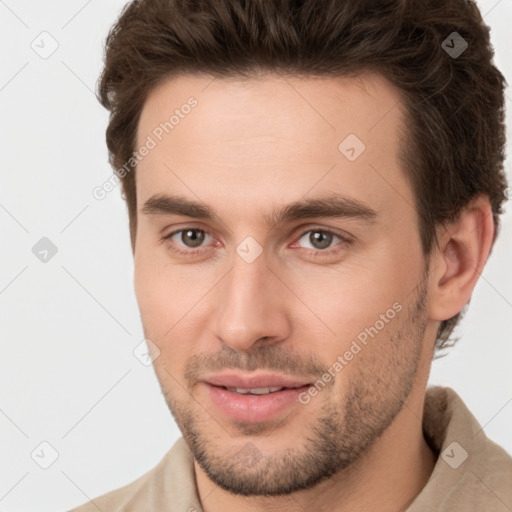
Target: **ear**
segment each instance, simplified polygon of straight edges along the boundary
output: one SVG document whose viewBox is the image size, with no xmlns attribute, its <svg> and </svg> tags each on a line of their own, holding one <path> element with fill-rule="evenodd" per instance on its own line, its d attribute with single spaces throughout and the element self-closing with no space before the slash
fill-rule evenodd
<svg viewBox="0 0 512 512">
<path fill-rule="evenodd" d="M 429 318 L 438 321 L 446 320 L 459 313 L 469 301 L 474 288 L 483 270 L 491 249 L 495 230 L 491 207 L 487 197 L 479 197 L 471 202 L 461 213 L 457 221 L 443 226 L 438 232 L 438 245 L 431 257 L 430 294 Z"/>
</svg>

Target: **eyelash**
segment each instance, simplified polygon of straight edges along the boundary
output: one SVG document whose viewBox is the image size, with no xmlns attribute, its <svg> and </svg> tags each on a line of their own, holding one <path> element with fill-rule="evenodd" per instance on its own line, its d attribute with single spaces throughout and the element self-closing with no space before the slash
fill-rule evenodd
<svg viewBox="0 0 512 512">
<path fill-rule="evenodd" d="M 333 247 L 325 250 L 306 249 L 315 256 L 324 256 L 339 252 L 341 250 L 335 248 L 339 245 L 345 246 L 350 244 L 351 240 L 347 237 L 330 230 L 321 228 L 310 228 L 301 233 L 297 239 L 297 243 L 306 233 L 317 232 L 332 235 L 340 239 L 342 241 Z M 196 249 L 184 250 L 174 245 L 169 244 L 170 250 L 180 255 L 189 257 L 194 256 L 199 257 L 211 248 L 210 246 L 203 247 Z M 211 234 L 207 231 L 199 228 L 191 227 L 187 227 L 174 231 L 169 234 L 162 237 L 161 241 L 164 242 L 171 239 L 175 235 L 187 231 L 199 231 L 209 235 Z"/>
</svg>

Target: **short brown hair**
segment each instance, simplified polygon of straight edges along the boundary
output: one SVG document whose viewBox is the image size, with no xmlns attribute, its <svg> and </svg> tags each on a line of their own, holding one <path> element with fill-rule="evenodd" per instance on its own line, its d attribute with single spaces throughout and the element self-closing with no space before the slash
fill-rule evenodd
<svg viewBox="0 0 512 512">
<path fill-rule="evenodd" d="M 276 72 L 299 76 L 354 76 L 365 71 L 378 72 L 399 89 L 407 115 L 407 136 L 400 151 L 405 172 L 414 192 L 423 252 L 427 258 L 436 240 L 436 227 L 455 220 L 466 205 L 477 196 L 486 195 L 491 205 L 497 235 L 507 185 L 503 169 L 505 141 L 504 108 L 504 77 L 492 62 L 494 52 L 490 43 L 489 30 L 474 2 L 463 0 L 241 0 L 135 0 L 126 5 L 108 35 L 105 48 L 105 65 L 98 84 L 98 99 L 111 113 L 106 135 L 110 163 L 115 170 L 126 166 L 134 152 L 139 116 L 149 92 L 164 79 L 181 74 L 209 74 L 216 78 L 256 77 L 262 72 Z M 123 194 L 127 202 L 132 246 L 134 250 L 137 224 L 136 210 L 135 165 L 122 175 Z M 436 346 L 438 351 L 449 346 L 449 337 L 460 317 L 461 313 L 440 324 Z M 461 55 L 450 54 L 447 49 L 455 45 L 453 36 L 469 45 Z"/>
</svg>

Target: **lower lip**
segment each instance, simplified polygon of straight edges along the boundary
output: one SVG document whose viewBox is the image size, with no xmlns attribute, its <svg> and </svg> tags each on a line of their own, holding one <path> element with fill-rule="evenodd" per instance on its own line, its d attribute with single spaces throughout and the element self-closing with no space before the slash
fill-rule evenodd
<svg viewBox="0 0 512 512">
<path fill-rule="evenodd" d="M 223 414 L 235 420 L 254 423 L 268 421 L 291 406 L 292 404 L 297 403 L 298 397 L 301 393 L 307 390 L 311 386 L 307 385 L 298 388 L 288 389 L 262 395 L 248 394 L 241 394 L 230 391 L 224 388 L 205 383 L 211 399 Z"/>
</svg>

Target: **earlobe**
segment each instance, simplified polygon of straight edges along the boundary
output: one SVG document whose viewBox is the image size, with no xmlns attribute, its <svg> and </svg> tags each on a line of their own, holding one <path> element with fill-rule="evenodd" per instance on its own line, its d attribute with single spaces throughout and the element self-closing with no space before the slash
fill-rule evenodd
<svg viewBox="0 0 512 512">
<path fill-rule="evenodd" d="M 487 199 L 482 197 L 470 203 L 461 213 L 456 221 L 443 227 L 443 232 L 439 234 L 439 245 L 434 254 L 431 263 L 432 273 L 430 277 L 430 319 L 438 321 L 447 320 L 461 311 L 469 301 L 474 288 L 482 272 L 490 252 L 494 235 L 494 225 L 491 207 Z"/>
</svg>

